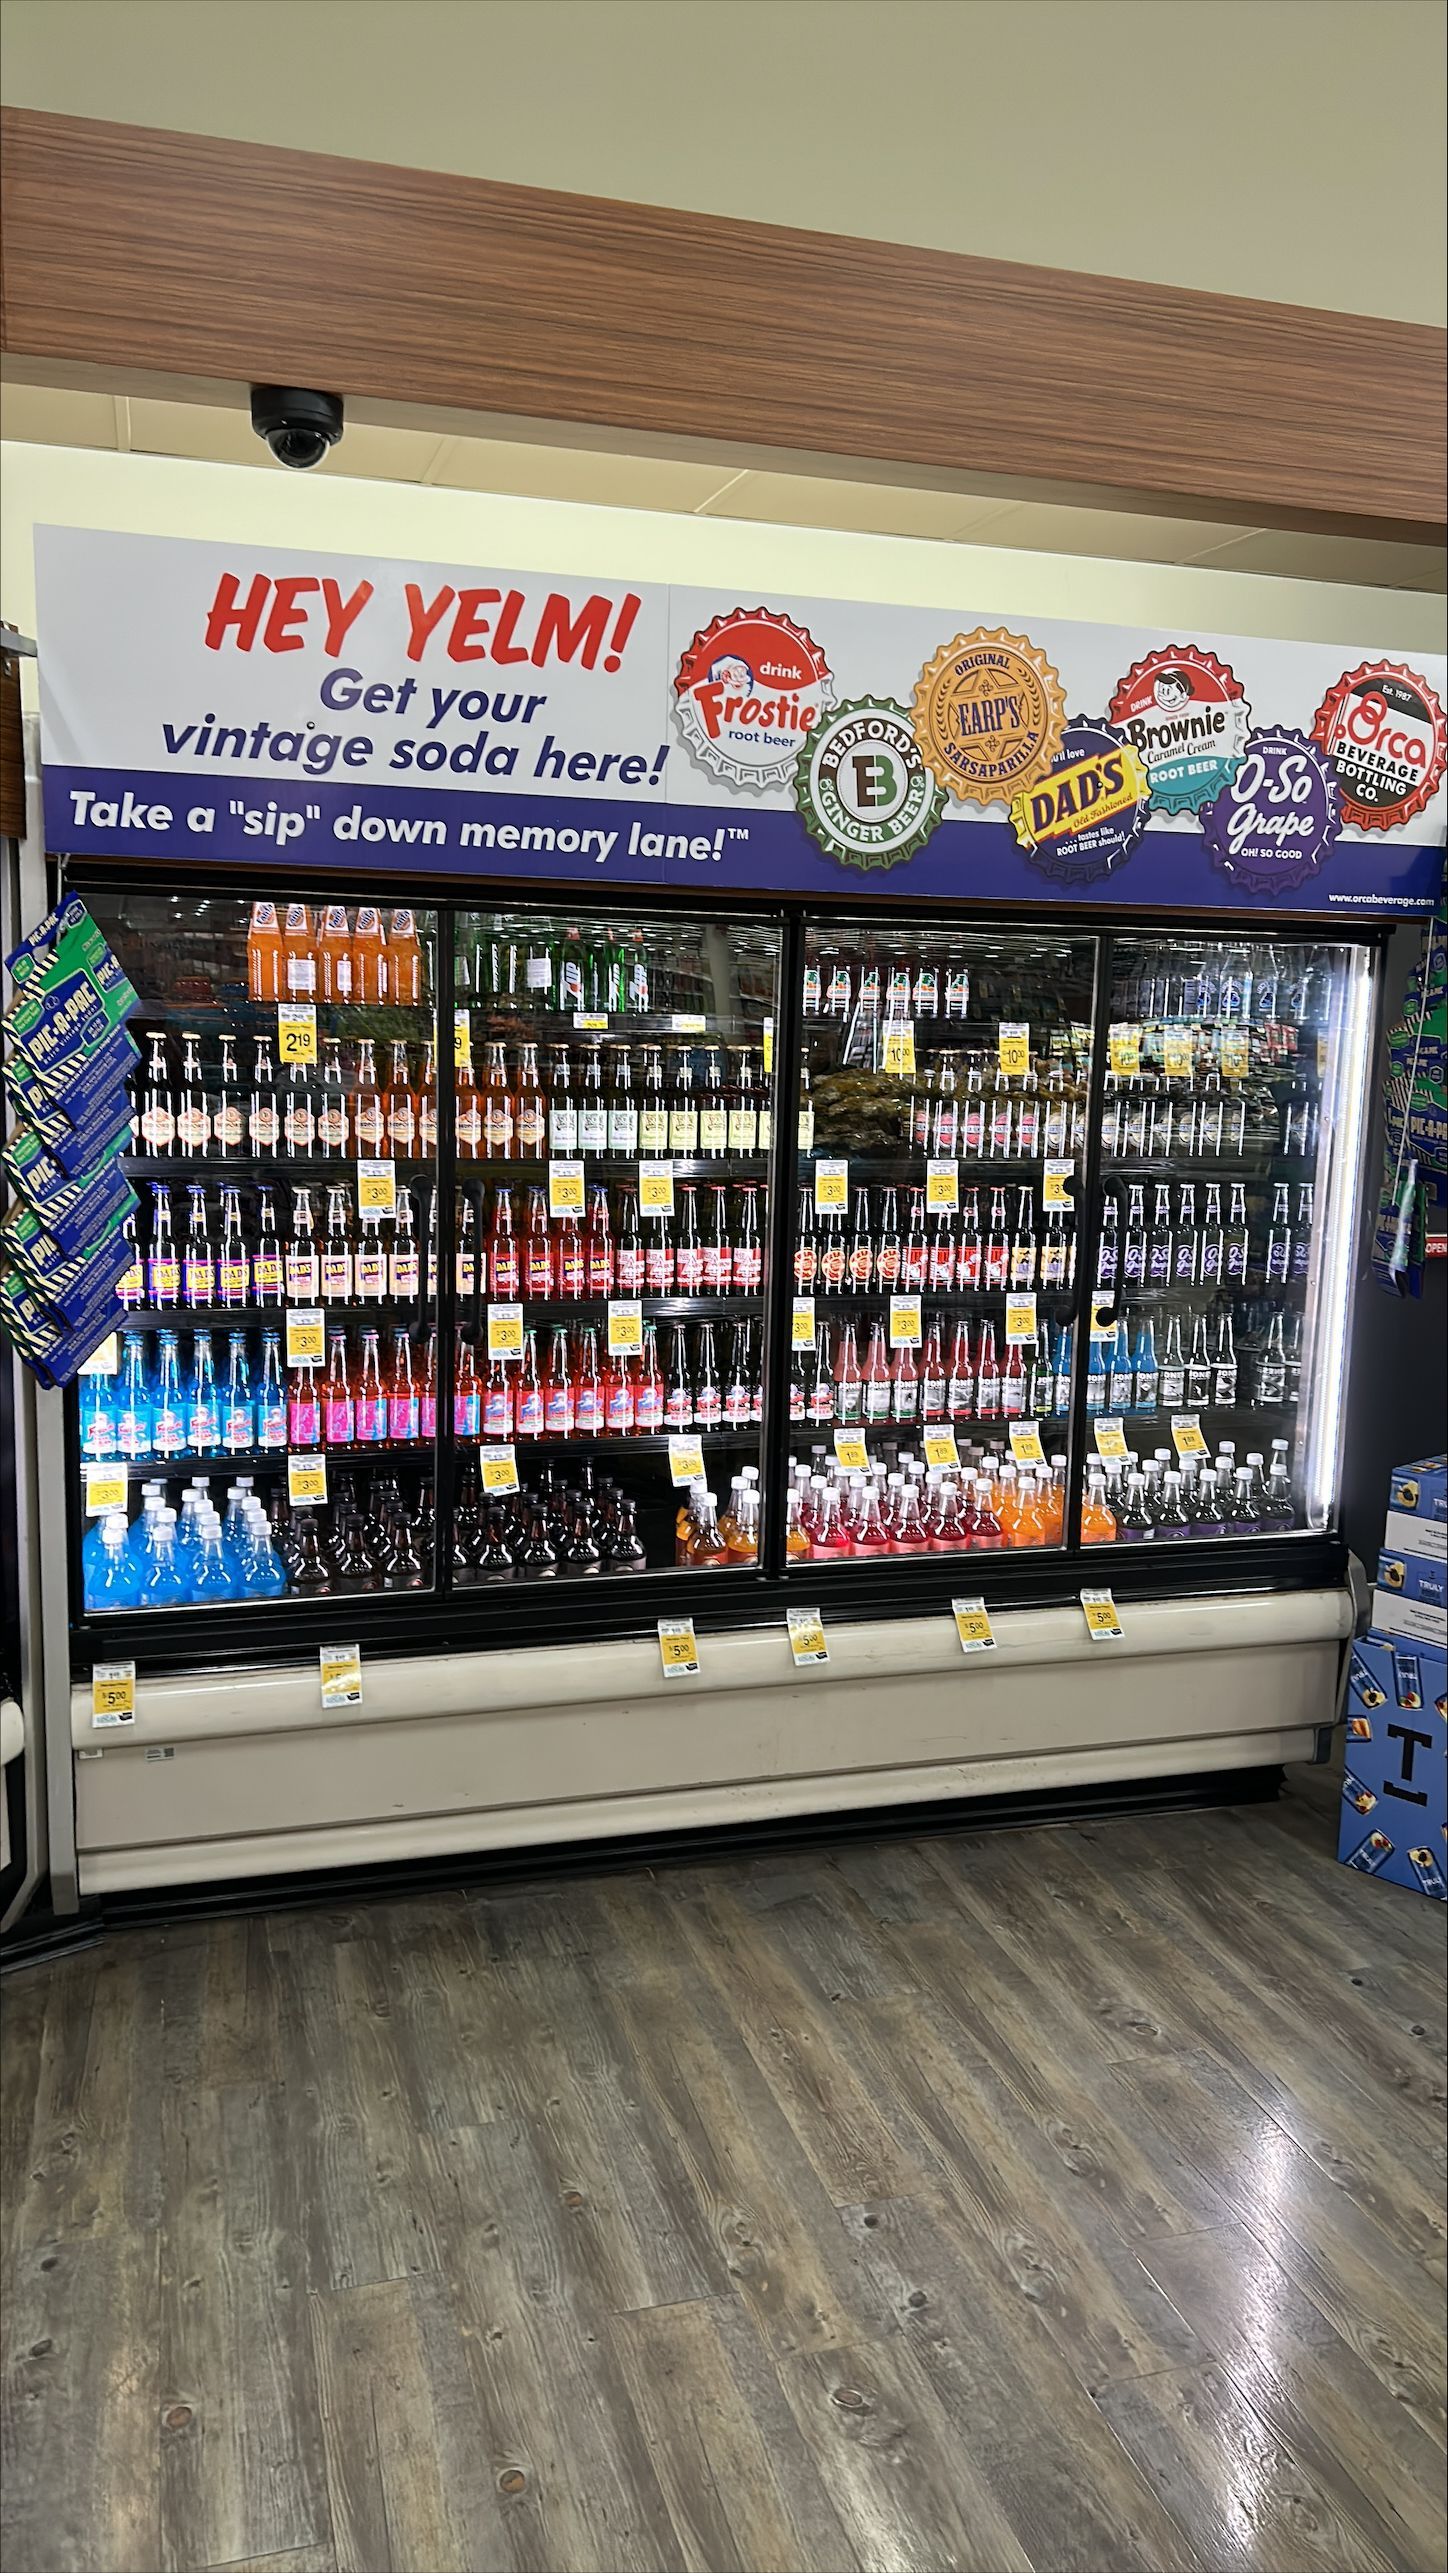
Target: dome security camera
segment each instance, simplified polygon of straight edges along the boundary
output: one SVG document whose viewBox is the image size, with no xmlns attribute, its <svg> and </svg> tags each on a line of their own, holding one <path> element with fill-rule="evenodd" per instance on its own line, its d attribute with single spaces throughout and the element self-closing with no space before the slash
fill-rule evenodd
<svg viewBox="0 0 1448 2573">
<path fill-rule="evenodd" d="M 319 464 L 343 435 L 343 405 L 341 397 L 313 390 L 273 386 L 251 387 L 251 419 L 253 428 L 266 442 L 275 460 L 291 469 L 307 469 Z"/>
</svg>

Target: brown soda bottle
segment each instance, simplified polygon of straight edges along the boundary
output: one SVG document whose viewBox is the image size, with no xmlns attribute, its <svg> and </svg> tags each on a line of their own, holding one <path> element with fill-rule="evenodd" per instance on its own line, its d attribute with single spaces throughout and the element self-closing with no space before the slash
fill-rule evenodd
<svg viewBox="0 0 1448 2573">
<path fill-rule="evenodd" d="M 421 1078 L 418 1095 L 417 1151 L 421 1157 L 432 1159 L 436 1154 L 438 1135 L 438 1102 L 435 1047 L 430 1040 L 424 1046 Z"/>
<path fill-rule="evenodd" d="M 537 1044 L 530 1041 L 520 1046 L 514 1121 L 515 1146 L 519 1157 L 526 1160 L 543 1159 L 547 1151 L 547 1110 L 539 1074 Z"/>
<path fill-rule="evenodd" d="M 905 1292 L 920 1293 L 927 1287 L 928 1249 L 925 1225 L 924 1190 L 913 1186 L 909 1192 L 906 1232 L 901 1255 L 900 1284 Z"/>
<path fill-rule="evenodd" d="M 405 1041 L 395 1041 L 391 1048 L 391 1063 L 386 1102 L 386 1121 L 389 1156 L 396 1160 L 410 1159 L 416 1156 L 418 1129 L 418 1098 L 410 1079 L 408 1065 L 408 1051 Z"/>
<path fill-rule="evenodd" d="M 487 1255 L 489 1296 L 496 1301 L 514 1301 L 519 1297 L 521 1272 L 520 1245 L 515 1231 L 512 1189 L 505 1186 L 494 1191 L 493 1217 Z"/>
<path fill-rule="evenodd" d="M 319 1150 L 326 1158 L 346 1157 L 350 1146 L 351 1120 L 339 1040 L 329 1038 L 324 1041 L 321 1085 L 317 1098 L 316 1140 Z"/>
<path fill-rule="evenodd" d="M 353 1299 L 353 1249 L 347 1191 L 341 1187 L 332 1187 L 327 1190 L 326 1229 L 321 1252 L 321 1296 L 323 1304 L 349 1304 Z"/>
<path fill-rule="evenodd" d="M 482 1156 L 484 1125 L 483 1106 L 476 1079 L 470 1040 L 460 1050 L 456 1049 L 453 1075 L 455 1103 L 455 1148 L 459 1160 L 476 1160 Z"/>
<path fill-rule="evenodd" d="M 386 1105 L 377 1080 L 373 1041 L 364 1039 L 359 1042 L 357 1071 L 352 1106 L 352 1124 L 358 1156 L 362 1158 L 388 1158 Z"/>
</svg>

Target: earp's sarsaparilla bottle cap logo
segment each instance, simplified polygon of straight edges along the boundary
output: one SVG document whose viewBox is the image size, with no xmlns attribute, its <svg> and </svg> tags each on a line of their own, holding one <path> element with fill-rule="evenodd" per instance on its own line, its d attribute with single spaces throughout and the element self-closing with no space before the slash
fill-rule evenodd
<svg viewBox="0 0 1448 2573">
<path fill-rule="evenodd" d="M 761 608 L 731 610 L 697 633 L 683 654 L 675 679 L 675 715 L 686 746 L 695 763 L 734 784 L 759 793 L 791 784 L 802 739 L 835 699 L 834 683 L 825 656 L 808 632 L 783 613 Z"/>
<path fill-rule="evenodd" d="M 1282 727 L 1251 734 L 1242 763 L 1230 784 L 1202 811 L 1202 838 L 1216 866 L 1246 892 L 1269 901 L 1276 893 L 1295 890 L 1321 870 L 1341 833 L 1342 815 L 1336 775 L 1318 746 L 1306 736 Z"/>
<path fill-rule="evenodd" d="M 1150 802 L 1150 781 L 1141 755 L 1110 724 L 1078 718 L 1069 722 L 1047 775 L 1012 798 L 1010 816 L 1017 840 L 1042 873 L 1065 886 L 1097 882 L 1121 866 L 1134 850 L 1145 831 Z"/>
<path fill-rule="evenodd" d="M 1065 702 L 1058 675 L 1042 650 L 1025 638 L 1001 629 L 979 628 L 952 641 L 926 665 L 913 693 L 913 723 L 922 756 L 939 783 L 956 797 L 982 804 L 1007 803 L 1046 771 L 1059 744 L 1065 720 Z"/>
<path fill-rule="evenodd" d="M 1416 816 L 1431 800 L 1448 766 L 1448 743 L 1443 706 L 1431 686 L 1412 669 L 1379 659 L 1343 675 L 1327 693 L 1314 718 L 1313 737 L 1330 758 L 1339 782 L 1344 820 L 1366 830 L 1388 830 Z"/>
<path fill-rule="evenodd" d="M 1166 813 L 1198 811 L 1220 793 L 1237 769 L 1244 752 L 1250 717 L 1241 682 L 1217 656 L 1197 645 L 1173 645 L 1150 652 L 1131 667 L 1110 702 L 1109 715 L 1147 765 L 1153 808 Z"/>
<path fill-rule="evenodd" d="M 944 809 L 944 794 L 924 765 L 907 708 L 889 699 L 861 699 L 847 702 L 822 716 L 799 752 L 795 781 L 795 804 L 805 828 L 822 850 L 843 864 L 865 869 L 888 868 L 913 855 L 934 832 Z"/>
</svg>

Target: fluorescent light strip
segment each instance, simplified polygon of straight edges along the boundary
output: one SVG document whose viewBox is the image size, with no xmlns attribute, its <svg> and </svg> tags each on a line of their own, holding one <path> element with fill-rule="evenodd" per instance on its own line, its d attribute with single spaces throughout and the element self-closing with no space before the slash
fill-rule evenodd
<svg viewBox="0 0 1448 2573">
<path fill-rule="evenodd" d="M 1340 1485 L 1349 1332 L 1361 1197 L 1361 1160 L 1372 1066 L 1371 1039 L 1374 967 L 1364 950 L 1340 951 L 1341 1005 L 1333 1032 L 1332 1161 L 1325 1205 L 1319 1196 L 1315 1229 L 1317 1236 L 1316 1285 L 1308 1344 L 1312 1360 L 1312 1383 L 1306 1390 L 1309 1425 L 1307 1468 L 1304 1477 L 1308 1524 L 1319 1528 L 1330 1521 Z"/>
</svg>

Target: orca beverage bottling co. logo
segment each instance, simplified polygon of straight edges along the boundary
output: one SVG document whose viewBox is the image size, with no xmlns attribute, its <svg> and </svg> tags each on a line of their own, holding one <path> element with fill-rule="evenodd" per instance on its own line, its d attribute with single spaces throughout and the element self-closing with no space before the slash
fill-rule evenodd
<svg viewBox="0 0 1448 2573">
<path fill-rule="evenodd" d="M 844 703 L 821 717 L 798 753 L 794 800 L 805 829 L 825 853 L 843 864 L 865 869 L 888 868 L 913 855 L 928 839 L 942 816 L 945 795 L 924 765 L 907 709 L 893 701 L 865 699 Z"/>
<path fill-rule="evenodd" d="M 1009 815 L 1017 840 L 1042 873 L 1064 885 L 1084 885 L 1106 878 L 1130 856 L 1146 829 L 1151 787 L 1141 755 L 1110 725 L 1077 718 L 1069 722 L 1047 775 L 1012 798 Z"/>
<path fill-rule="evenodd" d="M 1197 645 L 1175 645 L 1153 651 L 1137 662 L 1120 683 L 1107 711 L 1146 764 L 1154 809 L 1168 813 L 1198 811 L 1222 791 L 1242 759 L 1250 717 L 1242 686 L 1230 669 L 1213 654 Z"/>
<path fill-rule="evenodd" d="M 1381 660 L 1364 664 L 1339 679 L 1327 693 L 1313 720 L 1313 737 L 1331 759 L 1340 785 L 1344 820 L 1366 830 L 1388 830 L 1424 811 L 1444 776 L 1448 753 L 1443 706 L 1429 683 L 1404 666 Z"/>
<path fill-rule="evenodd" d="M 684 653 L 675 677 L 675 715 L 687 749 L 695 762 L 732 784 L 760 793 L 791 784 L 802 739 L 834 700 L 834 684 L 824 654 L 808 632 L 784 614 L 762 608 L 732 610 L 696 634 Z"/>
</svg>

